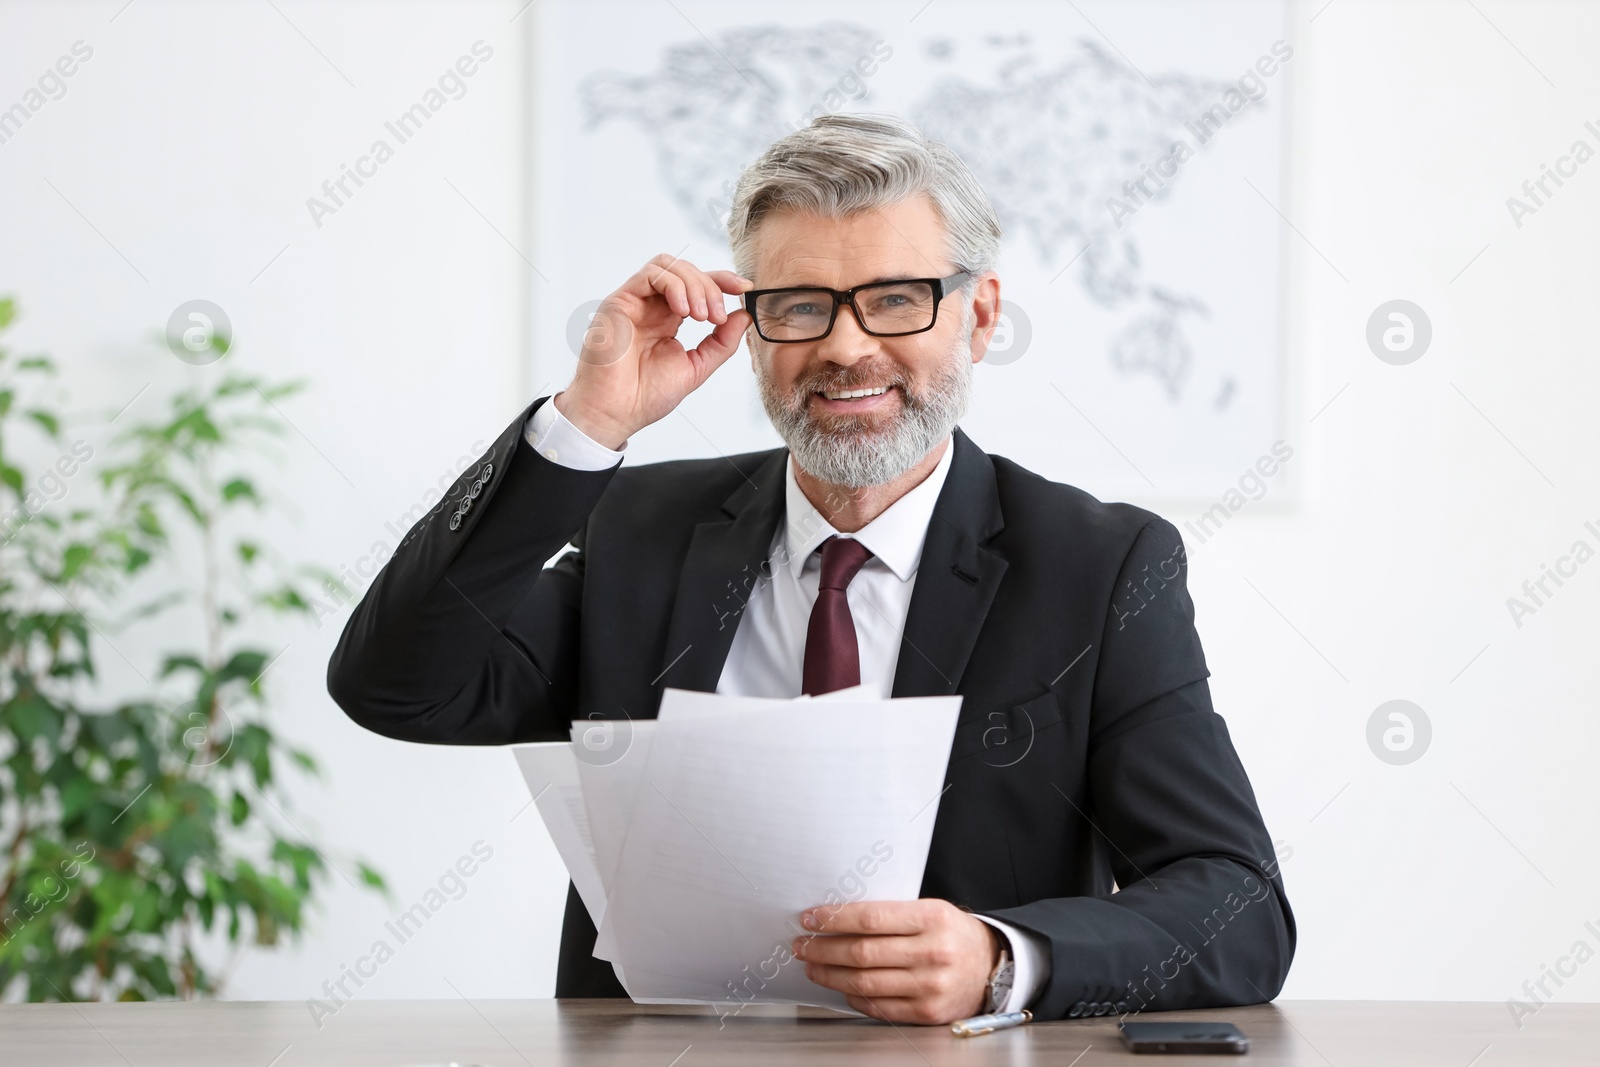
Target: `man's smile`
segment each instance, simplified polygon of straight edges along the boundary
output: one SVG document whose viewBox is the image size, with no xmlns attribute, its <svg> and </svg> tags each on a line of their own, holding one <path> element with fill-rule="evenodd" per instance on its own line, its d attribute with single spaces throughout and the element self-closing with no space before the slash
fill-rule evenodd
<svg viewBox="0 0 1600 1067">
<path fill-rule="evenodd" d="M 880 386 L 822 390 L 812 392 L 812 407 L 826 411 L 859 413 L 884 407 L 893 403 L 893 394 L 897 386 Z"/>
</svg>

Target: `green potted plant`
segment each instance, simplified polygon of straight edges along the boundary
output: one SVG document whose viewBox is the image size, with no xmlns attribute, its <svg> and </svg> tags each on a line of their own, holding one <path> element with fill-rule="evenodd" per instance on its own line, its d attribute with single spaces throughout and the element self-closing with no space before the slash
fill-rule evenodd
<svg viewBox="0 0 1600 1067">
<path fill-rule="evenodd" d="M 331 866 L 324 851 L 295 828 L 284 788 L 283 772 L 317 775 L 315 759 L 273 731 L 265 681 L 275 653 L 253 642 L 251 625 L 269 616 L 310 614 L 306 585 L 328 576 L 314 567 L 284 568 L 250 534 L 247 520 L 269 507 L 270 496 L 243 472 L 244 449 L 284 430 L 272 403 L 302 388 L 234 374 L 220 361 L 209 385 L 170 396 L 165 412 L 146 421 L 119 412 L 111 439 L 98 447 L 69 433 L 62 416 L 39 397 L 57 367 L 47 356 L 16 356 L 0 343 L 0 996 L 33 1000 L 134 1000 L 215 995 L 232 964 L 207 964 L 196 949 L 208 930 L 239 951 L 299 936 Z M 200 647 L 167 651 L 157 664 L 128 663 L 148 688 L 135 699 L 113 701 L 99 695 L 96 662 L 120 653 L 118 637 L 139 627 L 164 626 L 185 610 L 199 626 Z M 157 561 L 179 564 L 181 586 L 136 600 Z M 386 893 L 382 877 L 364 863 L 354 862 L 357 881 Z M 0 299 L 0 334 L 13 322 L 14 302 Z"/>
</svg>

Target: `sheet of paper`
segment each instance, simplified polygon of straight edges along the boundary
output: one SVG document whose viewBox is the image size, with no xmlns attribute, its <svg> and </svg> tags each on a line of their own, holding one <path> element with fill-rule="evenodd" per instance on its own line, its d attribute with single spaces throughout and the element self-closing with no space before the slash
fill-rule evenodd
<svg viewBox="0 0 1600 1067">
<path fill-rule="evenodd" d="M 918 896 L 961 697 L 957 696 L 880 700 L 759 701 L 669 691 L 645 758 L 601 930 L 631 996 L 669 997 L 679 988 L 693 998 L 813 1004 L 849 1011 L 843 996 L 809 982 L 787 947 L 802 931 L 796 917 L 804 907 L 862 899 L 909 900 Z M 729 729 L 728 716 L 739 716 L 738 729 Z"/>
<path fill-rule="evenodd" d="M 683 717 L 748 714 L 752 710 L 788 707 L 795 702 L 787 699 L 741 698 L 735 700 L 712 693 L 666 688 L 656 720 L 574 720 L 571 725 L 574 751 L 602 886 L 609 893 L 634 809 L 656 722 Z M 864 698 L 868 687 L 863 685 L 835 691 L 813 699 L 833 701 Z M 611 936 L 602 928 L 595 955 L 608 960 L 613 958 Z"/>
<path fill-rule="evenodd" d="M 663 693 L 656 721 L 662 723 L 716 716 L 735 716 L 794 707 L 798 703 L 830 699 L 834 694 L 817 697 L 802 696 L 792 699 L 776 698 L 734 697 L 706 692 L 666 688 Z"/>
<path fill-rule="evenodd" d="M 603 885 L 608 895 L 612 889 L 615 872 L 655 725 L 654 721 L 619 721 L 579 720 L 572 724 L 572 746 Z"/>
<path fill-rule="evenodd" d="M 782 699 L 748 698 L 734 700 L 711 693 L 670 688 L 665 688 L 657 719 L 613 724 L 598 720 L 573 720 L 572 741 L 580 757 L 579 768 L 586 805 L 594 831 L 598 860 L 607 894 L 610 890 L 634 813 L 655 727 L 663 720 L 746 714 L 759 707 L 774 708 L 791 705 L 793 701 Z M 597 921 L 598 935 L 593 955 L 605 961 L 617 960 L 613 929 Z"/>
<path fill-rule="evenodd" d="M 608 900 L 613 890 L 615 874 L 633 813 L 656 724 L 655 720 L 579 720 L 572 722 L 572 747 L 603 891 Z M 615 960 L 615 946 L 607 927 L 597 920 L 598 937 L 593 955 L 604 960 Z"/>
<path fill-rule="evenodd" d="M 666 688 L 656 720 L 574 720 L 571 725 L 572 742 L 604 891 L 609 894 L 634 812 L 653 735 L 659 721 L 679 716 L 698 717 L 747 714 L 757 707 L 779 708 L 793 704 L 790 700 L 753 698 L 731 702 L 717 694 Z M 597 921 L 598 936 L 593 955 L 603 960 L 616 960 L 612 930 Z"/>
<path fill-rule="evenodd" d="M 579 779 L 578 765 L 569 742 L 553 742 L 513 746 L 513 753 L 542 819 L 592 920 L 598 927 L 603 921 L 606 899 Z"/>
<path fill-rule="evenodd" d="M 859 685 L 833 691 L 808 699 L 814 699 L 827 701 L 836 700 L 849 700 L 874 699 L 867 684 Z"/>
</svg>

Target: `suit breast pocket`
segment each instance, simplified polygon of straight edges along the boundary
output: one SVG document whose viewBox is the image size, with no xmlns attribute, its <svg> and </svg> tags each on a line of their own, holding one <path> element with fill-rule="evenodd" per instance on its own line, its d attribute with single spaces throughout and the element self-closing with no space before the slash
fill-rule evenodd
<svg viewBox="0 0 1600 1067">
<path fill-rule="evenodd" d="M 978 759 L 986 765 L 1000 768 L 1014 766 L 1028 758 L 1045 731 L 1059 729 L 1063 721 L 1057 696 L 1053 691 L 1048 690 L 1036 696 L 1008 703 L 958 724 L 953 737 L 950 766 Z"/>
</svg>

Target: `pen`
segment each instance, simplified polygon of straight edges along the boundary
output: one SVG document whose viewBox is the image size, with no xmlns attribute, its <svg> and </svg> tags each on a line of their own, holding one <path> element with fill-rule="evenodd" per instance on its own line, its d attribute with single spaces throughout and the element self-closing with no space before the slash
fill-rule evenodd
<svg viewBox="0 0 1600 1067">
<path fill-rule="evenodd" d="M 1022 1025 L 1032 1020 L 1032 1013 L 1025 1009 L 1017 1012 L 981 1015 L 953 1023 L 951 1029 L 957 1037 L 967 1037 L 976 1036 Z"/>
</svg>

